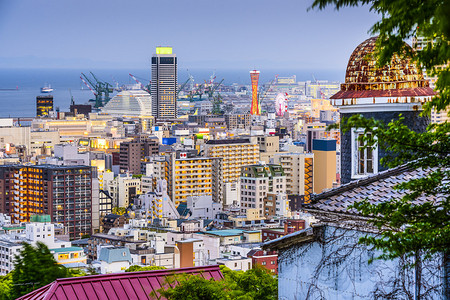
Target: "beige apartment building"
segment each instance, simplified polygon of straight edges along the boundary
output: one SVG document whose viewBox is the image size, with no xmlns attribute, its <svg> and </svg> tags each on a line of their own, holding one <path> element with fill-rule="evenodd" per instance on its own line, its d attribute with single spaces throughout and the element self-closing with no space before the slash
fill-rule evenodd
<svg viewBox="0 0 450 300">
<path fill-rule="evenodd" d="M 194 157 L 190 158 L 184 157 L 183 153 L 172 153 L 166 157 L 166 178 L 168 185 L 168 194 L 177 207 L 181 201 L 185 201 L 190 196 L 211 196 L 217 201 L 220 191 L 213 188 L 214 182 L 220 179 L 220 164 L 219 160 L 208 157 Z"/>
<path fill-rule="evenodd" d="M 266 163 L 270 163 L 270 159 L 272 159 L 273 158 L 275 154 L 280 152 L 279 147 L 279 137 L 274 135 L 275 136 L 251 136 L 250 140 L 252 144 L 258 144 L 260 149 L 260 161 L 264 161 Z"/>
<path fill-rule="evenodd" d="M 302 152 L 293 152 L 291 153 L 279 153 L 274 155 L 274 163 L 281 165 L 286 176 L 286 193 L 289 195 L 298 195 L 303 196 L 304 202 L 307 203 L 310 201 L 310 197 L 313 192 L 314 183 L 313 176 L 314 154 Z"/>
<path fill-rule="evenodd" d="M 222 158 L 223 183 L 240 181 L 239 180 L 241 173 L 241 167 L 247 165 L 257 164 L 259 160 L 259 144 L 252 144 L 249 139 L 229 139 L 225 140 L 210 140 L 205 145 L 205 156 L 213 158 Z"/>
</svg>

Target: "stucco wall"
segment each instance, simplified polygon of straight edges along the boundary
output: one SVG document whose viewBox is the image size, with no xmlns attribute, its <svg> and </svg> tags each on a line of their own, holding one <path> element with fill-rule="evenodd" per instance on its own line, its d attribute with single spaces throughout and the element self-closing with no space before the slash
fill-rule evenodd
<svg viewBox="0 0 450 300">
<path fill-rule="evenodd" d="M 375 260 L 372 264 L 368 263 L 369 259 L 380 254 L 369 250 L 365 247 L 357 244 L 358 240 L 364 233 L 346 229 L 346 230 L 333 227 L 322 227 L 322 239 L 325 243 L 317 241 L 301 245 L 297 244 L 279 252 L 278 264 L 279 280 L 279 299 L 325 299 L 330 300 L 353 299 L 374 299 L 376 292 L 380 299 L 385 299 L 387 294 L 395 290 L 395 294 L 390 299 L 409 299 L 405 296 L 405 287 L 409 294 L 414 296 L 414 270 L 408 269 L 402 269 L 400 260 L 389 261 Z M 440 284 L 439 272 L 423 274 L 425 284 L 430 286 Z M 426 299 L 440 299 L 439 290 Z M 403 282 L 404 288 L 397 285 L 397 291 L 394 286 L 395 280 Z"/>
</svg>

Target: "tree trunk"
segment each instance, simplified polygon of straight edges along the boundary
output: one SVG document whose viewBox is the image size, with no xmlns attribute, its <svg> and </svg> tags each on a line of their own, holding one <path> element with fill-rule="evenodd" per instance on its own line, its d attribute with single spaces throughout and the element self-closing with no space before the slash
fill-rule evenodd
<svg viewBox="0 0 450 300">
<path fill-rule="evenodd" d="M 443 279 L 443 289 L 444 295 L 443 299 L 446 300 L 450 300 L 450 251 L 444 251 L 443 256 L 443 270 L 444 274 Z"/>
<path fill-rule="evenodd" d="M 421 298 L 421 281 L 422 269 L 421 252 L 419 249 L 415 254 L 415 300 L 420 300 Z"/>
</svg>

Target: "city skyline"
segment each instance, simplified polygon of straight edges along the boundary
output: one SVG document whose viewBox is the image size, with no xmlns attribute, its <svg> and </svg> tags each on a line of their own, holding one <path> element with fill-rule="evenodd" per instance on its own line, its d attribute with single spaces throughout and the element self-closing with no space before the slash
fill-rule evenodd
<svg viewBox="0 0 450 300">
<path fill-rule="evenodd" d="M 322 11 L 308 10 L 313 1 L 243 1 L 212 2 L 203 0 L 194 2 L 178 1 L 151 2 L 139 1 L 124 2 L 114 1 L 97 1 L 90 3 L 86 1 L 66 2 L 51 1 L 39 2 L 25 0 L 20 2 L 4 1 L 0 3 L 0 39 L 5 46 L 0 51 L 0 68 L 21 67 L 46 67 L 71 68 L 76 67 L 147 68 L 157 45 L 171 45 L 180 58 L 179 68 L 203 68 L 232 69 L 237 68 L 260 69 L 264 68 L 279 69 L 345 69 L 350 53 L 359 42 L 369 37 L 368 29 L 380 17 L 369 12 L 367 7 L 344 9 L 338 13 L 332 9 Z"/>
</svg>

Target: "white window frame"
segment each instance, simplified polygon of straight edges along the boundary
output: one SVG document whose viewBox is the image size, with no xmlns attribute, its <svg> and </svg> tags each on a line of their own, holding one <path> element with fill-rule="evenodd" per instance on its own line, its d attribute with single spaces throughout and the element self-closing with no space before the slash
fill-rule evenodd
<svg viewBox="0 0 450 300">
<path fill-rule="evenodd" d="M 364 134 L 364 128 L 352 128 L 351 133 L 351 179 L 358 179 L 366 177 L 370 175 L 378 174 L 378 144 L 374 145 L 374 149 L 372 149 L 373 173 L 367 173 L 367 170 L 364 171 L 364 173 L 359 173 L 358 170 L 359 155 L 358 142 L 357 138 L 360 134 Z M 367 162 L 365 165 L 365 170 L 367 167 Z M 366 148 L 366 151 L 369 151 L 369 148 Z M 367 154 L 365 157 L 367 158 Z"/>
</svg>

